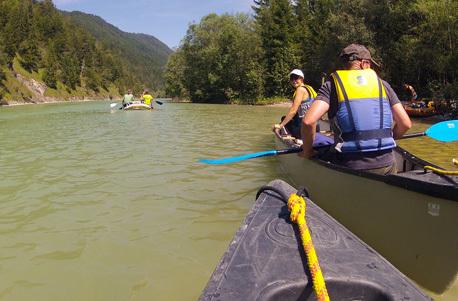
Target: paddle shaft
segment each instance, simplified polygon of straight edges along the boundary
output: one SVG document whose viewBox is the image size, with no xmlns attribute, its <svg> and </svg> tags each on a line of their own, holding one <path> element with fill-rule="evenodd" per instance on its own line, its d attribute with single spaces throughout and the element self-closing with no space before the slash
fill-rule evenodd
<svg viewBox="0 0 458 301">
<path fill-rule="evenodd" d="M 417 133 L 413 133 L 404 135 L 401 137 L 396 140 L 411 138 L 424 136 L 428 135 L 424 132 L 421 132 Z"/>
<path fill-rule="evenodd" d="M 302 151 L 302 148 L 290 148 L 288 149 L 281 149 L 276 151 L 276 155 L 281 155 L 285 154 L 298 153 Z"/>
</svg>

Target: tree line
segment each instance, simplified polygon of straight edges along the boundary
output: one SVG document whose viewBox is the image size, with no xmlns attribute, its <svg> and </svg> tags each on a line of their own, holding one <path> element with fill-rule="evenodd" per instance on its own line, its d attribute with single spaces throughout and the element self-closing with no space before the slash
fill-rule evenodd
<svg viewBox="0 0 458 301">
<path fill-rule="evenodd" d="M 253 14 L 218 15 L 211 14 L 204 17 L 199 23 L 190 25 L 176 52 L 170 57 L 165 75 L 167 92 L 171 96 L 190 99 L 195 102 L 234 102 L 251 103 L 261 99 L 289 96 L 288 73 L 294 68 L 303 69 L 305 76 L 305 81 L 317 89 L 324 78 L 340 66 L 338 56 L 342 48 L 351 43 L 359 43 L 367 46 L 377 61 L 383 65 L 378 74 L 390 83 L 403 99 L 402 85 L 407 82 L 415 87 L 420 97 L 455 98 L 458 92 L 457 74 L 458 70 L 458 55 L 456 48 L 458 29 L 458 1 L 441 0 L 253 0 Z"/>
<path fill-rule="evenodd" d="M 30 73 L 35 73 L 49 87 L 55 89 L 62 87 L 68 91 L 72 91 L 80 87 L 97 93 L 102 89 L 107 91 L 113 86 L 122 91 L 128 87 L 141 86 L 141 82 L 130 69 L 126 61 L 113 50 L 106 47 L 83 29 L 57 10 L 51 0 L 38 1 L 34 0 L 0 0 L 0 97 L 9 91 L 4 83 L 7 72 L 13 71 L 13 65 L 15 61 L 19 62 L 21 67 Z"/>
</svg>

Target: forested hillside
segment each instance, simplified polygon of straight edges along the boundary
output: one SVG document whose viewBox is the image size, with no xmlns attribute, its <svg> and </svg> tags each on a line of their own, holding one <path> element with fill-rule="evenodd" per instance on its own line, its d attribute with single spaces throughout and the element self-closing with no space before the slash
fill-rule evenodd
<svg viewBox="0 0 458 301">
<path fill-rule="evenodd" d="M 342 48 L 351 43 L 365 44 L 371 51 L 376 60 L 382 63 L 382 68 L 378 71 L 381 77 L 389 81 L 402 98 L 402 83 L 409 83 L 415 87 L 420 97 L 457 98 L 458 90 L 458 54 L 457 50 L 458 24 L 458 1 L 440 0 L 305 0 L 254 0 L 252 15 L 208 15 L 197 24 L 192 24 L 176 52 L 171 57 L 166 70 L 167 90 L 173 96 L 188 98 L 196 102 L 244 102 L 251 103 L 259 99 L 290 96 L 288 74 L 294 68 L 301 68 L 305 74 L 305 81 L 318 88 L 323 78 L 340 66 L 338 56 Z"/>
<path fill-rule="evenodd" d="M 106 22 L 100 17 L 80 12 L 72 12 L 70 13 L 62 12 L 68 16 L 75 22 L 83 27 L 94 36 L 97 40 L 101 42 L 111 51 L 122 57 L 127 61 L 131 71 L 143 82 L 147 83 L 151 83 L 152 87 L 156 89 L 162 87 L 164 82 L 162 74 L 163 70 L 172 51 L 169 47 L 154 37 L 145 34 L 127 33 Z"/>
<path fill-rule="evenodd" d="M 34 0 L 0 0 L 0 99 L 4 101 L 43 101 L 51 99 L 118 96 L 130 87 L 139 91 L 144 87 L 160 90 L 163 82 L 161 72 L 170 51 L 165 45 L 152 37 L 140 35 L 123 33 L 99 18 L 92 16 L 83 18 L 84 14 L 64 14 L 56 9 L 51 0 L 38 1 Z M 103 30 L 88 31 L 85 26 L 81 26 L 82 19 L 91 20 L 98 19 L 102 27 L 109 27 L 119 36 L 115 41 L 109 36 L 104 36 Z M 144 50 L 130 51 L 123 46 L 129 44 L 133 48 Z M 73 15 L 78 15 L 78 22 Z"/>
</svg>

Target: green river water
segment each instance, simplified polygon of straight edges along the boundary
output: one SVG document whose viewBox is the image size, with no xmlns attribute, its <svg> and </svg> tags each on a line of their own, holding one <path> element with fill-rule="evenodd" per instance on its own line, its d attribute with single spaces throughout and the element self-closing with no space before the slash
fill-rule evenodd
<svg viewBox="0 0 458 301">
<path fill-rule="evenodd" d="M 275 148 L 270 126 L 286 112 L 286 108 L 165 103 L 154 111 L 125 112 L 111 109 L 106 101 L 81 103 L 36 105 L 0 108 L 0 300 L 193 300 L 197 299 L 235 232 L 252 206 L 257 189 L 271 180 L 284 177 L 276 158 L 262 158 L 237 164 L 216 166 L 197 163 L 198 159 L 230 156 Z M 457 155 L 457 145 L 436 143 L 427 137 L 404 140 L 402 144 L 419 156 L 426 156 L 438 165 L 452 169 L 451 158 Z M 416 130 L 424 130 L 428 125 L 416 124 Z"/>
</svg>

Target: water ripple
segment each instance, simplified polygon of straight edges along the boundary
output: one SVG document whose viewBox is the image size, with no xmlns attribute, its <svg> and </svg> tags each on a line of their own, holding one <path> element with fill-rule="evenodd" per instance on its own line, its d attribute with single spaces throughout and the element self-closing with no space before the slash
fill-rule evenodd
<svg viewBox="0 0 458 301">
<path fill-rule="evenodd" d="M 274 148 L 269 128 L 283 111 L 278 109 L 232 106 L 165 104 L 153 112 L 110 112 L 108 102 L 17 107 L 0 110 L 1 131 L 0 166 L 0 268 L 2 272 L 0 291 L 0 300 L 55 300 L 69 298 L 73 300 L 170 300 L 195 299 L 225 248 L 251 206 L 256 189 L 277 176 L 275 159 L 269 158 L 247 161 L 236 165 L 214 166 L 197 163 L 198 159 L 230 156 Z"/>
</svg>

